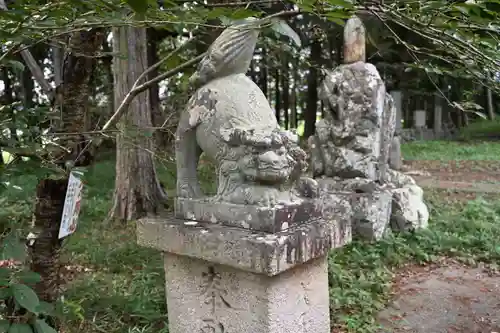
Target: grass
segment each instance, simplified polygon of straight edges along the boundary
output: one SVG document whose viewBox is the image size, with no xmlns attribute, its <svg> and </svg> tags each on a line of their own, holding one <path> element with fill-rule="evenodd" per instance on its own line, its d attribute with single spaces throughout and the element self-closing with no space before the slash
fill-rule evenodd
<svg viewBox="0 0 500 333">
<path fill-rule="evenodd" d="M 406 160 L 438 160 L 442 161 L 461 160 L 481 160 L 500 161 L 500 143 L 488 141 L 468 142 L 444 141 L 417 141 L 402 145 L 402 154 Z"/>
<path fill-rule="evenodd" d="M 485 119 L 481 119 L 474 122 L 465 127 L 460 130 L 459 137 L 464 140 L 468 140 L 489 138 L 496 139 L 500 138 L 500 118 L 497 117 L 493 120 Z"/>
<path fill-rule="evenodd" d="M 132 222 L 124 227 L 105 223 L 113 190 L 114 174 L 114 161 L 105 161 L 97 164 L 85 174 L 86 183 L 84 205 L 77 232 L 65 242 L 63 256 L 71 271 L 64 295 L 65 299 L 64 332 L 75 333 L 85 332 L 132 333 L 168 333 L 164 289 L 163 265 L 160 253 L 149 249 L 138 247 L 135 242 L 135 226 Z M 331 253 L 329 258 L 330 294 L 333 322 L 350 332 L 368 333 L 377 331 L 375 316 L 388 300 L 394 270 L 410 262 L 422 263 L 431 262 L 442 256 L 453 256 L 471 263 L 482 261 L 491 263 L 493 268 L 500 258 L 500 201 L 487 201 L 480 199 L 464 204 L 445 203 L 435 192 L 427 191 L 425 195 L 431 210 L 431 229 L 404 236 L 393 236 L 375 244 L 355 243 Z M 8 191 L 0 192 L 0 197 L 6 200 L 0 214 L 0 220 L 8 220 L 20 224 L 29 221 L 33 201 L 34 187 L 42 171 L 26 166 L 24 170 L 20 167 L 9 178 L 10 183 Z M 465 149 L 461 144 L 431 142 L 426 144 L 418 143 L 405 146 L 404 151 L 416 158 L 434 156 L 427 149 L 435 148 L 447 153 L 448 158 L 465 155 L 450 149 Z M 159 168 L 161 180 L 168 188 L 173 188 L 175 179 L 171 166 L 167 164 Z M 500 151 L 499 147 L 485 144 L 470 146 L 478 148 L 468 156 L 490 156 L 490 151 Z M 213 181 L 204 170 L 205 188 L 213 187 Z"/>
</svg>

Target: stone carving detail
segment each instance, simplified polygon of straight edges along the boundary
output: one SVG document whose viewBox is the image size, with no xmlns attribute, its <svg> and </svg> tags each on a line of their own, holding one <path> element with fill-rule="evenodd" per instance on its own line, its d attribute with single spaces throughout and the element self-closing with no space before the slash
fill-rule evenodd
<svg viewBox="0 0 500 333">
<path fill-rule="evenodd" d="M 244 204 L 262 207 L 275 207 L 276 205 L 299 204 L 305 199 L 314 197 L 317 193 L 317 184 L 313 179 L 300 176 L 307 168 L 307 155 L 298 145 L 298 136 L 292 132 L 280 130 L 273 110 L 263 93 L 255 83 L 245 75 L 249 67 L 259 32 L 256 28 L 248 23 L 244 23 L 227 28 L 209 48 L 207 54 L 201 61 L 192 79 L 193 84 L 200 86 L 188 102 L 186 110 L 182 113 L 176 134 L 177 186 L 178 203 L 176 216 L 201 220 L 205 219 L 204 213 L 187 212 L 180 206 L 187 200 L 202 200 L 197 203 L 197 212 L 205 210 L 200 205 L 209 202 L 228 203 L 241 206 L 241 210 L 245 210 Z M 200 189 L 197 178 L 197 165 L 201 151 L 215 163 L 217 175 L 217 192 L 214 197 L 206 198 Z M 210 221 L 219 220 L 212 211 Z"/>
<path fill-rule="evenodd" d="M 346 24 L 344 34 L 345 39 L 344 43 L 345 63 L 332 71 L 326 71 L 326 76 L 320 87 L 319 95 L 326 108 L 325 117 L 317 123 L 315 134 L 309 138 L 308 142 L 311 155 L 311 170 L 322 191 L 356 193 L 350 200 L 354 213 L 353 230 L 363 237 L 377 239 L 384 236 L 392 220 L 393 229 L 404 230 L 426 226 L 428 217 L 427 207 L 422 200 L 421 191 L 416 189 L 417 185 L 413 183 L 410 190 L 407 184 L 398 186 L 394 179 L 396 171 L 390 170 L 389 162 L 396 124 L 396 111 L 392 97 L 386 91 L 385 85 L 375 66 L 365 62 L 365 29 L 359 18 L 351 18 Z M 417 208 L 418 212 L 408 212 Z"/>
<path fill-rule="evenodd" d="M 232 308 L 228 301 L 226 299 L 227 291 L 221 285 L 221 278 L 220 274 L 216 272 L 213 266 L 210 266 L 208 272 L 204 272 L 203 275 L 202 295 L 205 299 L 204 303 L 211 307 L 210 313 L 211 317 L 202 319 L 203 325 L 199 333 L 225 333 L 225 327 L 223 323 L 213 318 L 216 314 L 216 310 L 221 304 L 228 308 Z"/>
</svg>

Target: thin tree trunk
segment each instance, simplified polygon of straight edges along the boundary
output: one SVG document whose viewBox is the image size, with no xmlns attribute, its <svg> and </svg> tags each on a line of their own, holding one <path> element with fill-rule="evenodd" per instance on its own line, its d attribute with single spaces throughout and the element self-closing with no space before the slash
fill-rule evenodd
<svg viewBox="0 0 500 333">
<path fill-rule="evenodd" d="M 3 67 L 2 70 L 3 74 L 4 94 L 4 103 L 10 106 L 10 114 L 11 118 L 10 133 L 12 140 L 18 141 L 17 128 L 15 124 L 16 118 L 15 111 L 14 113 L 14 108 L 11 107 L 14 102 L 12 83 L 11 79 L 9 75 L 9 71 L 7 67 Z"/>
<path fill-rule="evenodd" d="M 274 82 L 275 84 L 275 113 L 278 124 L 281 125 L 280 123 L 281 119 L 281 102 L 280 83 L 280 76 L 279 69 L 276 69 L 275 72 Z"/>
<path fill-rule="evenodd" d="M 269 99 L 268 92 L 268 78 L 267 57 L 267 52 L 265 46 L 263 46 L 262 49 L 262 58 L 260 62 L 259 86 L 263 92 L 265 96 Z"/>
<path fill-rule="evenodd" d="M 164 205 L 166 196 L 157 178 L 153 157 L 154 151 L 153 137 L 145 136 L 133 138 L 132 135 L 152 126 L 149 90 L 135 97 L 131 104 L 127 113 L 120 122 L 119 126 L 121 130 L 117 136 L 117 153 L 115 189 L 112 208 L 110 212 L 110 217 L 123 222 L 136 219 L 151 214 L 157 214 Z M 117 106 L 121 102 L 141 73 L 148 69 L 146 29 L 126 26 L 113 29 L 113 49 L 115 54 L 120 54 L 114 60 L 115 103 Z"/>
<path fill-rule="evenodd" d="M 299 59 L 298 57 L 294 57 L 293 68 L 293 86 L 291 94 L 291 105 L 290 124 L 291 128 L 295 128 L 295 130 L 298 126 L 297 112 L 298 102 L 297 97 L 298 99 L 299 91 L 299 82 L 298 71 Z"/>
<path fill-rule="evenodd" d="M 485 88 L 486 90 L 486 94 L 487 110 L 488 118 L 491 120 L 495 119 L 495 110 L 493 100 L 493 95 L 491 89 L 487 88 Z"/>
<path fill-rule="evenodd" d="M 289 80 L 288 59 L 284 54 L 283 59 L 281 78 L 282 82 L 281 81 L 283 100 L 282 104 L 283 106 L 283 121 L 284 127 L 285 129 L 289 129 L 289 111 L 290 107 Z"/>
<path fill-rule="evenodd" d="M 155 83 L 149 87 L 149 99 L 152 117 L 152 123 L 155 128 L 154 134 L 155 142 L 158 147 L 164 147 L 168 144 L 166 135 L 162 130 L 158 129 L 163 124 L 165 117 L 160 108 L 159 84 Z M 158 32 L 153 28 L 148 28 L 146 32 L 148 42 L 147 49 L 148 67 L 153 65 L 159 61 L 158 52 L 158 46 L 160 41 Z M 151 71 L 148 75 L 149 80 L 153 79 L 158 76 L 159 72 L 157 69 Z"/>
<path fill-rule="evenodd" d="M 321 44 L 320 40 L 314 39 L 311 45 L 310 64 L 309 72 L 307 78 L 308 89 L 307 96 L 307 108 L 304 117 L 305 122 L 304 129 L 304 138 L 308 138 L 310 136 L 314 134 L 315 130 L 316 116 L 318 107 L 318 67 L 321 61 Z"/>
</svg>

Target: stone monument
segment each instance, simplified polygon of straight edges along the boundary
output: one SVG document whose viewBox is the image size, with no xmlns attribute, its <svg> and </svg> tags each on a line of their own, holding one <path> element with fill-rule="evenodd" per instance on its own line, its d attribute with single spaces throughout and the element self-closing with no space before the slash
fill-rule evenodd
<svg viewBox="0 0 500 333">
<path fill-rule="evenodd" d="M 343 246 L 351 241 L 351 206 L 337 196 L 326 194 L 320 198 L 316 180 L 302 176 L 308 165 L 305 152 L 298 146 L 298 138 L 294 133 L 280 130 L 274 113 L 263 93 L 253 81 L 246 76 L 260 31 L 248 22 L 226 28 L 212 44 L 191 80 L 197 89 L 180 118 L 175 141 L 177 168 L 177 194 L 173 216 L 140 220 L 138 224 L 138 241 L 141 245 L 155 248 L 164 252 L 169 328 L 170 333 L 267 333 L 330 333 L 327 255 L 330 249 Z M 200 189 L 197 178 L 197 166 L 201 151 L 215 163 L 217 178 L 217 194 L 208 197 Z"/>
<path fill-rule="evenodd" d="M 320 191 L 332 195 L 342 194 L 349 197 L 353 211 L 353 232 L 364 238 L 379 239 L 390 230 L 399 231 L 426 227 L 428 219 L 428 210 L 422 199 L 423 192 L 411 178 L 389 168 L 389 162 L 396 124 L 396 112 L 392 97 L 386 91 L 385 86 L 375 66 L 365 62 L 365 28 L 360 20 L 355 17 L 348 20 L 344 32 L 344 64 L 331 71 L 326 71 L 326 76 L 320 87 L 319 95 L 327 109 L 325 117 L 317 123 L 315 134 L 309 138 L 308 142 L 311 155 L 311 172 L 318 182 Z"/>
</svg>

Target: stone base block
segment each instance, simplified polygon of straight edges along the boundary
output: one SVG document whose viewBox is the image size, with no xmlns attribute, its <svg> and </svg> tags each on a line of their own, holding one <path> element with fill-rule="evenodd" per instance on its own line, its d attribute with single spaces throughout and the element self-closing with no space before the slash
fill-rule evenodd
<svg viewBox="0 0 500 333">
<path fill-rule="evenodd" d="M 221 224 L 181 220 L 173 217 L 159 218 L 148 218 L 137 221 L 137 236 L 139 245 L 153 248 L 170 253 L 204 260 L 209 262 L 233 267 L 242 270 L 271 276 L 276 275 L 315 258 L 328 254 L 331 249 L 341 247 L 351 242 L 351 215 L 344 216 L 340 215 L 336 220 L 317 220 L 277 233 L 258 232 L 247 229 L 225 226 Z"/>
<path fill-rule="evenodd" d="M 202 260 L 166 253 L 164 257 L 165 264 L 167 299 L 170 333 L 227 333 L 232 332 L 249 333 L 330 333 L 328 277 L 326 255 L 315 259 L 276 276 L 269 276 L 247 272 L 226 266 L 214 264 Z"/>
<path fill-rule="evenodd" d="M 265 207 L 253 205 L 246 205 L 211 201 L 210 198 L 195 199 L 189 198 L 175 198 L 175 217 L 181 219 L 219 223 L 226 225 L 273 233 L 285 230 L 291 227 L 322 217 L 323 207 L 322 202 L 318 200 L 302 200 L 285 204 L 281 204 L 270 207 Z"/>
<path fill-rule="evenodd" d="M 369 240 L 379 240 L 384 237 L 388 231 L 392 208 L 392 194 L 389 190 L 382 191 L 364 194 L 357 194 L 353 195 L 352 208 L 354 214 L 353 223 L 353 233 L 361 238 Z"/>
<path fill-rule="evenodd" d="M 352 226 L 354 235 L 367 240 L 380 240 L 386 233 L 390 225 L 390 219 L 392 208 L 392 193 L 387 186 L 380 185 L 369 179 L 359 178 L 346 179 L 328 178 L 317 179 L 323 197 L 330 195 L 342 197 L 346 199 L 350 203 L 352 212 Z"/>
<path fill-rule="evenodd" d="M 351 215 L 339 214 L 333 209 L 327 212 L 338 219 L 311 221 L 277 233 L 258 232 L 242 228 L 230 227 L 217 223 L 180 220 L 173 217 L 139 220 L 137 226 L 138 244 L 164 251 L 168 313 L 169 317 L 169 332 L 174 333 L 330 333 L 327 255 L 331 249 L 345 245 L 351 241 Z M 339 204 L 338 212 L 344 211 L 343 206 Z M 325 200 L 336 199 L 332 195 Z"/>
</svg>

